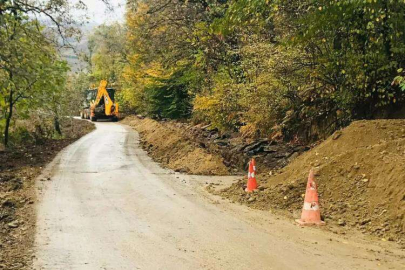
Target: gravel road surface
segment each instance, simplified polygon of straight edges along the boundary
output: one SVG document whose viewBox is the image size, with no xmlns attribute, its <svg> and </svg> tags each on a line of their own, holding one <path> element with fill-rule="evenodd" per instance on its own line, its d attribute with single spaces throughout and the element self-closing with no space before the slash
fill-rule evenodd
<svg viewBox="0 0 405 270">
<path fill-rule="evenodd" d="M 97 129 L 62 151 L 46 169 L 41 177 L 50 177 L 51 181 L 38 181 L 37 228 L 34 265 L 35 269 L 67 270 L 72 269 L 161 269 L 170 270 L 193 269 L 374 269 L 405 269 L 404 251 L 387 242 L 381 243 L 356 235 L 338 235 L 315 228 L 300 228 L 291 221 L 263 211 L 252 211 L 245 207 L 227 202 L 208 194 L 204 189 L 207 182 L 229 182 L 233 177 L 210 177 L 182 175 L 162 168 L 150 159 L 140 146 L 138 134 L 129 127 L 115 123 L 102 122 L 96 124 Z"/>
</svg>

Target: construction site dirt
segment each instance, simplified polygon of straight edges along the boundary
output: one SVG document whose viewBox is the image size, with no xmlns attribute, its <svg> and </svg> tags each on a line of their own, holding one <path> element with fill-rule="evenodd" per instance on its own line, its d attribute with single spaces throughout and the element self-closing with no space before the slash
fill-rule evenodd
<svg viewBox="0 0 405 270">
<path fill-rule="evenodd" d="M 206 187 L 208 190 L 233 202 L 244 204 L 251 208 L 277 212 L 293 220 L 300 217 L 309 169 L 314 169 L 319 187 L 319 193 L 323 219 L 330 225 L 327 229 L 343 235 L 353 229 L 375 237 L 382 241 L 392 241 L 405 248 L 405 169 L 403 165 L 405 160 L 405 120 L 376 120 L 355 122 L 345 129 L 338 131 L 325 141 L 317 144 L 309 151 L 307 146 L 281 145 L 271 141 L 259 140 L 243 144 L 239 138 L 222 139 L 224 145 L 231 145 L 235 141 L 242 145 L 239 152 L 232 150 L 233 160 L 245 160 L 246 164 L 227 168 L 231 172 L 241 172 L 246 166 L 246 173 L 228 187 L 219 187 L 214 183 Z M 174 156 L 159 147 L 152 146 L 161 144 L 159 134 L 166 134 L 165 138 L 175 138 L 183 144 L 188 144 L 189 148 L 177 147 L 174 143 L 170 149 L 173 152 L 179 151 L 186 155 L 191 146 L 216 157 L 218 166 L 228 163 L 227 156 L 230 147 L 223 149 L 217 142 L 217 134 L 210 141 L 204 133 L 214 134 L 200 127 L 176 122 L 159 122 L 149 119 L 140 119 L 136 117 L 131 117 L 125 121 L 140 131 L 145 149 L 163 165 L 170 167 L 170 158 Z M 257 177 L 259 189 L 250 195 L 245 192 L 247 180 L 247 164 L 251 157 L 256 157 Z M 174 168 L 181 171 L 188 166 L 187 158 L 183 163 L 183 168 Z M 270 157 L 265 151 L 269 148 L 273 148 Z M 250 148 L 250 155 L 244 150 Z M 160 159 L 164 155 L 167 159 Z M 201 138 L 206 138 L 202 143 Z"/>
</svg>

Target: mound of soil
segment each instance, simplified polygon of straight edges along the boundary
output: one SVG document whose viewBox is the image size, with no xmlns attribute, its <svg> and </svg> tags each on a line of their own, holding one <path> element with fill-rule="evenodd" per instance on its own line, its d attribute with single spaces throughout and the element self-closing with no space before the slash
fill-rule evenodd
<svg viewBox="0 0 405 270">
<path fill-rule="evenodd" d="M 358 121 L 353 123 L 348 127 L 336 133 L 319 145 L 293 160 L 289 165 L 278 171 L 266 171 L 258 175 L 259 190 L 252 194 L 246 194 L 243 190 L 247 179 L 242 180 L 217 193 L 236 202 L 247 204 L 251 207 L 265 210 L 278 209 L 295 218 L 299 218 L 302 207 L 308 173 L 311 168 L 315 170 L 319 191 L 321 210 L 324 220 L 330 224 L 335 224 L 344 228 L 356 228 L 364 233 L 376 235 L 384 240 L 395 241 L 405 246 L 405 120 L 376 120 L 372 121 Z"/>
<path fill-rule="evenodd" d="M 79 138 L 94 129 L 94 125 L 91 122 L 76 120 L 66 122 L 62 129 L 65 138 L 57 140 L 44 139 L 41 144 L 37 145 L 33 144 L 0 150 L 0 256 L 0 269 L 32 269 L 31 265 L 33 253 L 32 249 L 35 235 L 35 214 L 34 207 L 36 199 L 35 194 L 35 180 L 40 174 L 43 167 L 54 158 L 59 151 Z M 40 181 L 52 181 L 49 177 Z"/>
<path fill-rule="evenodd" d="M 143 119 L 136 116 L 128 116 L 121 122 L 131 126 L 139 132 L 141 137 L 143 148 L 147 150 L 151 157 L 165 166 L 176 171 L 202 175 L 229 175 L 229 169 L 225 166 L 223 158 L 219 155 L 215 153 L 211 153 L 201 145 L 196 142 L 187 139 L 184 133 L 186 131 L 178 129 L 169 122 L 160 122 L 147 118 Z"/>
<path fill-rule="evenodd" d="M 289 143 L 272 140 L 268 138 L 251 139 L 242 137 L 240 133 L 234 132 L 221 132 L 209 125 L 198 124 L 194 125 L 188 122 L 181 122 L 172 120 L 158 121 L 143 118 L 142 116 L 128 116 L 121 122 L 131 125 L 136 129 L 141 132 L 144 147 L 154 159 L 162 163 L 168 167 L 180 171 L 199 174 L 220 175 L 224 174 L 224 168 L 221 164 L 221 170 L 215 169 L 209 169 L 210 165 L 205 158 L 201 159 L 204 155 L 209 154 L 210 158 L 215 157 L 215 161 L 220 160 L 227 168 L 226 170 L 235 174 L 244 173 L 247 169 L 248 162 L 252 157 L 256 158 L 259 168 L 272 169 L 272 170 L 281 168 L 287 165 L 293 159 L 310 148 L 297 142 Z M 163 137 L 169 134 L 169 140 Z M 173 143 L 175 143 L 175 149 L 171 148 Z M 176 153 L 182 156 L 172 156 Z M 181 147 L 185 147 L 183 152 Z M 201 166 L 201 162 L 206 163 Z M 174 138 L 175 141 L 170 141 Z"/>
</svg>

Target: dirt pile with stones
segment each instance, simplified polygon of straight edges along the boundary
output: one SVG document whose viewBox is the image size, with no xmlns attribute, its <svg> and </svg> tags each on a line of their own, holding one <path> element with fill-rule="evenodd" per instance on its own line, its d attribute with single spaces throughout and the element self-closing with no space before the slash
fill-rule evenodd
<svg viewBox="0 0 405 270">
<path fill-rule="evenodd" d="M 55 157 L 58 152 L 77 139 L 94 129 L 94 125 L 86 121 L 75 120 L 71 122 L 69 121 L 61 128 L 65 138 L 56 140 L 44 139 L 41 144 L 32 144 L 0 150 L 0 257 L 0 269 L 32 269 L 31 265 L 33 256 L 33 246 L 35 234 L 35 213 L 34 209 L 36 200 L 35 183 L 36 178 L 40 175 L 42 168 Z M 50 181 L 53 179 L 41 179 L 41 181 Z"/>
<path fill-rule="evenodd" d="M 154 159 L 175 170 L 199 174 L 220 175 L 225 174 L 225 171 L 235 174 L 241 173 L 246 170 L 248 161 L 254 156 L 258 163 L 267 169 L 274 169 L 283 167 L 300 154 L 308 150 L 309 147 L 298 144 L 286 143 L 269 139 L 268 138 L 256 139 L 243 138 L 240 133 L 234 132 L 222 133 L 208 125 L 199 124 L 193 125 L 187 122 L 169 121 L 157 121 L 139 116 L 129 116 L 121 122 L 130 125 L 140 132 L 143 142 L 144 147 Z M 200 168 L 196 163 L 203 164 Z M 208 159 L 203 157 L 208 154 Z M 215 168 L 220 162 L 219 168 Z M 212 161 L 217 162 L 212 165 Z"/>
<path fill-rule="evenodd" d="M 364 233 L 378 236 L 384 241 L 396 241 L 405 248 L 405 120 L 375 120 L 371 121 L 358 121 L 353 123 L 348 127 L 336 133 L 319 145 L 298 157 L 283 169 L 276 171 L 269 171 L 259 165 L 258 178 L 259 190 L 252 194 L 247 194 L 243 191 L 247 179 L 243 179 L 229 187 L 217 193 L 235 202 L 246 204 L 254 208 L 266 210 L 278 210 L 294 218 L 299 218 L 302 207 L 308 173 L 312 167 L 315 171 L 318 184 L 322 216 L 327 223 L 336 225 L 343 231 L 350 228 L 356 228 Z"/>
</svg>

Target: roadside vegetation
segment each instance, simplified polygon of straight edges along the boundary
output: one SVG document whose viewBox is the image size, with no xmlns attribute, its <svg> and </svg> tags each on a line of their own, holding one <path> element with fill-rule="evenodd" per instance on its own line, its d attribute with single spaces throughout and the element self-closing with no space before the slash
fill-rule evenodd
<svg viewBox="0 0 405 270">
<path fill-rule="evenodd" d="M 79 23 L 74 20 L 70 12 L 74 9 L 84 9 L 85 6 L 78 5 L 74 7 L 67 1 L 31 1 L 5 0 L 0 2 L 0 113 L 1 145 L 8 147 L 17 147 L 23 143 L 27 144 L 36 143 L 49 139 L 56 139 L 64 137 L 62 125 L 71 125 L 71 120 L 66 117 L 77 113 L 80 102 L 81 94 L 76 87 L 79 78 L 68 73 L 70 69 L 67 63 L 61 56 L 61 50 L 70 48 L 73 41 L 80 38 Z"/>
<path fill-rule="evenodd" d="M 120 98 L 123 109 L 157 118 L 190 119 L 197 123 L 208 123 L 222 131 L 236 131 L 247 137 L 279 137 L 289 141 L 294 139 L 308 142 L 323 138 L 356 119 L 389 118 L 404 114 L 400 110 L 404 103 L 403 69 L 405 60 L 404 3 L 399 1 L 272 1 L 254 0 L 230 1 L 127 0 L 126 23 L 99 27 L 94 33 L 90 43 L 90 72 L 87 76 L 95 82 L 107 76 L 111 83 L 121 91 Z"/>
</svg>

